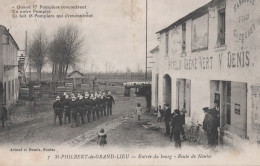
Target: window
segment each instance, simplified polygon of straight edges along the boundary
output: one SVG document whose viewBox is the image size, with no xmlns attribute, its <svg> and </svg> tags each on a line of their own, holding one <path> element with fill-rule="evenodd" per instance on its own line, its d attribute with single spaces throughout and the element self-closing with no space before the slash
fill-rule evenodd
<svg viewBox="0 0 260 166">
<path fill-rule="evenodd" d="M 217 46 L 220 46 L 225 45 L 225 8 L 218 11 L 218 33 L 217 42 Z"/>
<path fill-rule="evenodd" d="M 186 23 L 182 24 L 182 53 L 185 53 L 186 51 Z"/>
<path fill-rule="evenodd" d="M 169 33 L 167 31 L 166 36 L 166 55 L 164 56 L 168 56 L 169 48 Z"/>
</svg>

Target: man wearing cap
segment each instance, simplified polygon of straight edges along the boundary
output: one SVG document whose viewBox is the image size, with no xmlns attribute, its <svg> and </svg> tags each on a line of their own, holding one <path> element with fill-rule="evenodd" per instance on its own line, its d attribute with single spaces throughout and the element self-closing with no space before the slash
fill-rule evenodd
<svg viewBox="0 0 260 166">
<path fill-rule="evenodd" d="M 71 122 L 70 107 L 70 102 L 68 94 L 67 96 L 66 94 L 65 99 L 63 102 L 64 117 L 64 122 L 66 125 L 66 121 L 68 117 L 68 122 L 70 123 Z"/>
<path fill-rule="evenodd" d="M 95 120 L 95 115 L 96 111 L 95 113 L 96 105 L 96 104 L 93 93 L 91 93 L 90 100 L 91 104 L 89 105 L 91 105 L 92 119 L 94 122 Z"/>
<path fill-rule="evenodd" d="M 214 100 L 214 108 L 213 108 L 210 110 L 213 117 L 215 127 L 214 125 L 214 129 L 216 129 L 216 137 L 215 142 L 216 140 L 215 144 L 218 145 L 218 133 L 217 128 L 220 127 L 220 111 L 219 104 L 219 100 Z"/>
<path fill-rule="evenodd" d="M 170 135 L 170 129 L 171 115 L 171 109 L 169 108 L 169 104 L 165 104 L 165 116 L 164 120 L 165 120 L 166 131 L 165 135 L 168 136 Z"/>
<path fill-rule="evenodd" d="M 107 116 L 106 110 L 107 100 L 106 95 L 104 92 L 102 95 L 102 106 L 103 108 L 102 109 L 104 116 Z"/>
<path fill-rule="evenodd" d="M 90 122 L 91 116 L 91 99 L 89 98 L 89 94 L 87 93 L 85 93 L 84 102 L 84 107 L 88 122 Z"/>
<path fill-rule="evenodd" d="M 54 126 L 56 123 L 56 119 L 58 115 L 60 125 L 62 125 L 62 104 L 60 100 L 60 97 L 58 96 L 57 95 L 56 100 L 53 104 L 54 114 Z"/>
<path fill-rule="evenodd" d="M 95 99 L 96 108 L 95 106 L 96 110 L 95 108 L 96 112 L 96 116 L 98 120 L 100 117 L 100 99 L 98 93 L 96 93 L 95 96 L 94 101 Z"/>
<path fill-rule="evenodd" d="M 84 124 L 85 124 L 85 117 L 84 114 L 85 116 L 84 111 L 85 111 L 84 108 L 84 102 L 82 94 L 81 96 L 80 94 L 78 99 L 77 106 L 77 115 L 79 115 L 81 119 L 81 123 Z"/>
<path fill-rule="evenodd" d="M 115 102 L 113 96 L 112 96 L 110 91 L 109 90 L 107 97 L 107 115 L 110 115 L 108 114 L 112 115 L 112 104 L 113 102 L 115 106 Z"/>
<path fill-rule="evenodd" d="M 70 105 L 71 111 L 72 123 L 71 127 L 76 126 L 78 126 L 77 110 L 77 103 L 75 95 L 72 95 Z"/>
</svg>

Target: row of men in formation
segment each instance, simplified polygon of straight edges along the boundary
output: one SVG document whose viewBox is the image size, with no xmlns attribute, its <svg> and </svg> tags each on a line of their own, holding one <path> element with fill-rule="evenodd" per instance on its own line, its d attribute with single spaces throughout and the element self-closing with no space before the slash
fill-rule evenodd
<svg viewBox="0 0 260 166">
<path fill-rule="evenodd" d="M 70 96 L 68 95 L 64 92 L 63 96 L 58 96 L 57 95 L 56 100 L 53 104 L 54 114 L 54 126 L 56 123 L 57 116 L 59 120 L 59 124 L 62 125 L 62 119 L 64 116 L 64 122 L 66 125 L 67 118 L 69 123 L 73 122 L 72 123 L 71 127 L 78 126 L 80 119 L 82 124 L 85 124 L 87 118 L 88 123 L 89 122 L 97 120 L 95 119 L 100 119 L 100 117 L 111 115 L 112 115 L 112 104 L 116 104 L 115 103 L 114 99 L 110 92 L 106 93 L 99 92 L 99 93 L 95 92 L 93 93 L 85 92 L 85 95 L 80 94 L 79 93 L 77 97 L 73 94 Z"/>
</svg>

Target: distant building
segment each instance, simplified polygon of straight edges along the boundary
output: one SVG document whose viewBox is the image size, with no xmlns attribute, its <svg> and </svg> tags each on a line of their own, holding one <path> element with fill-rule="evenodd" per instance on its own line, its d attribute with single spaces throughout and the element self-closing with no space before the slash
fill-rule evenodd
<svg viewBox="0 0 260 166">
<path fill-rule="evenodd" d="M 0 42 L 1 40 L 0 47 L 0 84 L 1 88 L 0 101 L 1 103 L 5 103 L 7 107 L 9 107 L 13 104 L 15 104 L 18 99 L 19 91 L 18 69 L 17 52 L 19 48 L 16 42 L 12 36 L 9 32 L 4 26 L 0 25 Z"/>
<path fill-rule="evenodd" d="M 73 91 L 75 92 L 90 91 L 94 91 L 95 86 L 95 82 L 96 78 L 95 76 L 87 76 L 80 72 L 76 70 L 72 72 L 67 75 L 65 82 L 68 83 L 72 83 L 73 85 Z"/>
<path fill-rule="evenodd" d="M 156 33 L 160 35 L 158 59 L 156 63 L 159 67 L 158 71 L 155 70 L 153 81 L 153 86 L 158 88 L 158 94 L 153 92 L 153 106 L 162 105 L 167 102 L 174 109 L 184 107 L 187 111 L 186 117 L 189 120 L 202 123 L 204 115 L 202 107 L 213 107 L 215 100 L 219 102 L 220 108 L 220 134 L 225 143 L 237 144 L 238 141 L 248 139 L 253 142 L 260 142 L 260 68 L 259 31 L 260 17 L 258 13 L 260 5 L 260 1 L 253 0 L 249 1 L 231 0 L 212 0 L 212 1 L 178 20 L 169 26 Z"/>
</svg>

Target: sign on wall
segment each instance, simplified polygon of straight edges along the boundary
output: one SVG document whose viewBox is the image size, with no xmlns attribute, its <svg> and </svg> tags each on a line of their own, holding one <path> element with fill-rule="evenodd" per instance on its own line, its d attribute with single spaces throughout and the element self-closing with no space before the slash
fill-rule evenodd
<svg viewBox="0 0 260 166">
<path fill-rule="evenodd" d="M 193 20 L 192 23 L 192 51 L 198 51 L 203 50 L 208 48 L 208 14 L 206 14 L 198 18 Z"/>
</svg>

